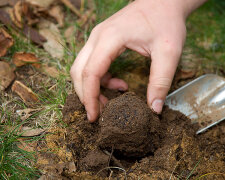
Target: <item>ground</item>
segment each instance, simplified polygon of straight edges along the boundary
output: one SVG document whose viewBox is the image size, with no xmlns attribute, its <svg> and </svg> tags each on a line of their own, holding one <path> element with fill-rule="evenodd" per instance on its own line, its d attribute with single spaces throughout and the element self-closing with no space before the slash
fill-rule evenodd
<svg viewBox="0 0 225 180">
<path fill-rule="evenodd" d="M 69 74 L 69 70 L 72 63 L 94 26 L 127 4 L 128 0 L 96 0 L 92 2 L 86 0 L 78 9 L 78 14 L 74 13 L 67 5 L 59 4 L 65 17 L 64 24 L 60 21 L 60 15 L 57 19 L 52 16 L 48 20 L 58 25 L 50 25 L 43 22 L 35 22 L 46 16 L 45 12 L 40 10 L 28 21 L 34 29 L 41 29 L 41 34 L 49 33 L 46 29 L 54 31 L 57 41 L 53 41 L 58 49 L 57 58 L 53 55 L 49 43 L 42 46 L 35 44 L 32 40 L 25 38 L 19 30 L 20 24 L 17 23 L 16 28 L 2 23 L 1 25 L 11 36 L 14 42 L 5 55 L 0 60 L 9 63 L 15 74 L 15 79 L 30 88 L 38 98 L 38 102 L 31 104 L 25 102 L 19 95 L 12 91 L 12 84 L 5 89 L 0 91 L 0 111 L 0 179 L 36 179 L 40 177 L 45 177 L 83 179 L 113 178 L 117 176 L 121 178 L 142 179 L 224 179 L 224 143 L 225 123 L 221 123 L 204 134 L 196 136 L 194 132 L 196 127 L 190 124 L 189 120 L 181 114 L 169 110 L 165 107 L 162 116 L 156 118 L 161 121 L 156 127 L 155 139 L 161 139 L 151 147 L 149 152 L 143 151 L 137 153 L 132 151 L 121 153 L 120 147 L 108 148 L 112 145 L 106 141 L 101 145 L 96 144 L 96 134 L 104 136 L 100 132 L 102 126 L 97 124 L 91 125 L 86 122 L 86 116 L 82 106 L 77 100 Z M 225 38 L 224 1 L 214 0 L 208 2 L 189 17 L 187 24 L 187 39 L 182 57 L 170 92 L 171 92 L 193 79 L 207 73 L 215 73 L 225 78 L 225 54 L 224 50 Z M 126 51 L 112 64 L 110 71 L 113 75 L 128 81 L 130 92 L 135 92 L 137 97 L 145 104 L 146 85 L 148 81 L 150 63 L 149 59 L 142 57 L 134 52 Z M 31 65 L 30 61 L 21 67 L 16 67 L 12 57 L 19 52 L 33 53 L 37 58 L 41 68 Z M 118 97 L 122 93 L 103 89 L 102 91 L 110 98 Z M 124 114 L 135 115 L 133 111 Z M 79 14 L 85 15 L 79 18 Z"/>
</svg>

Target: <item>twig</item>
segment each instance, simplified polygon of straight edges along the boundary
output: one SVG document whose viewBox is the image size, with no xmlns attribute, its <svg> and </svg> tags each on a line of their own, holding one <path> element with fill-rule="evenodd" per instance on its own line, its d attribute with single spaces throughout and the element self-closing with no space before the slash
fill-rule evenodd
<svg viewBox="0 0 225 180">
<path fill-rule="evenodd" d="M 74 12 L 77 16 L 81 18 L 83 16 L 79 13 L 81 12 L 74 6 L 73 7 L 73 3 L 72 5 L 71 2 L 67 0 L 61 0 L 66 6 Z"/>
<path fill-rule="evenodd" d="M 125 170 L 125 169 L 119 167 L 109 166 L 111 167 L 107 167 L 100 170 L 96 175 L 97 175 L 101 172 L 106 169 L 117 169 L 123 171 L 125 175 L 125 180 L 127 180 L 127 174 Z"/>
<path fill-rule="evenodd" d="M 120 166 L 118 167 L 124 168 L 123 165 L 119 162 L 120 161 L 116 159 L 112 154 L 105 150 L 103 150 L 104 153 L 112 157 L 110 158 L 114 161 L 115 165 Z"/>
<path fill-rule="evenodd" d="M 110 174 L 108 179 L 111 180 L 111 179 L 113 172 L 114 171 L 110 170 Z"/>
<path fill-rule="evenodd" d="M 110 164 L 111 158 L 114 150 L 114 146 L 113 144 L 112 148 L 108 161 L 108 166 L 110 166 Z"/>
</svg>

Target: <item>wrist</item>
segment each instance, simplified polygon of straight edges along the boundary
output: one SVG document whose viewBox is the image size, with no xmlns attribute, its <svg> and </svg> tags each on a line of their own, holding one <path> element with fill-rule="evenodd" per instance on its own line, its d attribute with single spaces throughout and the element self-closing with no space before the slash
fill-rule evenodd
<svg viewBox="0 0 225 180">
<path fill-rule="evenodd" d="M 137 2 L 141 2 L 141 3 L 143 6 L 143 8 L 148 8 L 148 11 L 157 11 L 157 9 L 161 9 L 162 7 L 167 13 L 171 12 L 175 15 L 182 17 L 184 19 L 185 19 L 196 9 L 206 2 L 208 0 L 136 0 Z"/>
<path fill-rule="evenodd" d="M 179 3 L 182 3 L 182 6 L 185 18 L 186 18 L 194 11 L 206 2 L 208 0 L 183 0 L 185 1 L 181 0 L 177 0 L 182 2 Z"/>
</svg>

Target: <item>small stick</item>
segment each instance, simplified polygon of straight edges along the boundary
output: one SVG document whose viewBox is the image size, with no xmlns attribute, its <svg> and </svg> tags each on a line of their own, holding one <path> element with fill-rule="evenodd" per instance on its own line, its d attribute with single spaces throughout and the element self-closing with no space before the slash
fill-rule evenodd
<svg viewBox="0 0 225 180">
<path fill-rule="evenodd" d="M 118 160 L 112 155 L 110 155 L 112 154 L 105 150 L 102 151 L 107 155 L 111 156 L 111 159 L 114 161 L 115 165 L 116 165 L 124 169 L 123 165 L 118 161 L 120 160 Z"/>
<path fill-rule="evenodd" d="M 110 168 L 110 174 L 108 179 L 111 180 L 111 179 L 113 172 Z"/>
</svg>

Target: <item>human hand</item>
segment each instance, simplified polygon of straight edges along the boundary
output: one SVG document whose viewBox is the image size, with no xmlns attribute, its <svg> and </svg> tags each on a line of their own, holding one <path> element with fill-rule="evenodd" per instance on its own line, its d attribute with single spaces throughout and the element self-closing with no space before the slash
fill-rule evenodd
<svg viewBox="0 0 225 180">
<path fill-rule="evenodd" d="M 185 40 L 186 32 L 185 21 L 186 17 L 194 7 L 184 5 L 182 0 L 169 0 L 165 1 L 161 0 L 157 1 L 153 0 L 136 0 L 94 28 L 87 42 L 78 55 L 71 69 L 71 76 L 73 80 L 76 93 L 85 107 L 89 121 L 94 122 L 97 118 L 102 108 L 107 101 L 107 98 L 100 94 L 100 85 L 112 89 L 127 90 L 128 86 L 123 80 L 115 78 L 111 78 L 110 74 L 107 72 L 113 60 L 123 52 L 127 48 L 135 51 L 144 56 L 151 57 L 152 62 L 151 64 L 148 88 L 147 93 L 147 100 L 149 107 L 153 109 L 156 113 L 161 113 L 165 98 L 169 90 L 175 73 Z"/>
</svg>

